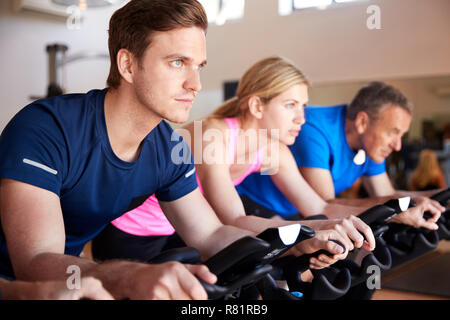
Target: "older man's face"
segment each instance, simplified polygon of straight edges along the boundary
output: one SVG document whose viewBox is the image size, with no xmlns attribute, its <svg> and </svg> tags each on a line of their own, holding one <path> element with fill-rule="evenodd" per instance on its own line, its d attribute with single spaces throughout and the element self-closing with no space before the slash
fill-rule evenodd
<svg viewBox="0 0 450 320">
<path fill-rule="evenodd" d="M 362 142 L 367 155 L 374 161 L 378 163 L 382 162 L 390 155 L 392 151 L 399 151 L 401 148 L 401 138 L 409 129 L 412 117 L 409 112 L 397 105 L 385 105 L 380 110 L 377 119 L 371 119 L 367 128 L 362 135 Z"/>
</svg>

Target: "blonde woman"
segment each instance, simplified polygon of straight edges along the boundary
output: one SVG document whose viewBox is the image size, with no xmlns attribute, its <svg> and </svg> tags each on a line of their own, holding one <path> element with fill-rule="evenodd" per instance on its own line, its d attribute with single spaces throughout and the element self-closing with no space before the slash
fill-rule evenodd
<svg viewBox="0 0 450 320">
<path fill-rule="evenodd" d="M 240 198 L 235 188 L 246 176 L 253 172 L 269 174 L 277 186 L 305 217 L 337 211 L 345 212 L 349 218 L 344 218 L 320 221 L 301 221 L 318 231 L 314 239 L 302 242 L 292 251 L 296 254 L 311 253 L 321 249 L 326 249 L 335 255 L 331 258 L 324 255 L 310 261 L 312 268 L 322 268 L 346 257 L 346 253 L 355 247 L 373 250 L 376 243 L 370 228 L 359 219 L 350 214 L 360 212 L 359 208 L 331 205 L 322 200 L 305 181 L 299 172 L 294 159 L 287 146 L 293 144 L 305 120 L 303 109 L 308 100 L 308 83 L 301 71 L 291 63 L 281 57 L 271 57 L 259 61 L 246 71 L 240 81 L 235 97 L 227 101 L 210 116 L 203 120 L 190 123 L 178 131 L 191 148 L 195 166 L 195 172 L 201 191 L 222 222 L 258 233 L 268 228 L 293 223 L 279 219 L 269 219 L 246 215 Z M 112 222 L 93 243 L 93 254 L 97 259 L 127 258 L 147 260 L 163 249 L 173 246 L 174 230 L 163 214 L 165 204 L 152 195 L 141 205 Z M 188 150 L 173 150 L 173 161 L 189 160 Z M 348 250 L 343 254 L 339 246 L 329 240 L 340 240 Z M 203 221 L 191 221 L 187 216 L 185 224 L 201 224 Z"/>
<path fill-rule="evenodd" d="M 423 191 L 437 189 L 441 189 L 446 188 L 445 178 L 443 173 L 439 165 L 438 160 L 436 154 L 433 150 L 425 149 L 420 152 L 418 164 L 416 168 L 413 172 L 411 176 L 409 186 L 409 190 L 414 191 Z"/>
</svg>

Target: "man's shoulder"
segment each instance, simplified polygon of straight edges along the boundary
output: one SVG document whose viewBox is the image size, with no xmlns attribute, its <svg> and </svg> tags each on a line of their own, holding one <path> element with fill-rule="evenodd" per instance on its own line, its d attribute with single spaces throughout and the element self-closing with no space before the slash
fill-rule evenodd
<svg viewBox="0 0 450 320">
<path fill-rule="evenodd" d="M 50 119 L 59 123 L 61 122 L 73 123 L 80 119 L 85 118 L 84 114 L 94 109 L 94 107 L 98 101 L 97 100 L 102 93 L 102 90 L 93 90 L 86 93 L 80 93 L 68 94 L 47 98 L 37 100 L 29 104 L 20 110 L 13 119 L 14 121 L 25 122 L 31 122 L 36 125 L 46 125 Z"/>
<path fill-rule="evenodd" d="M 1 147 L 7 147 L 13 144 L 37 144 L 37 141 L 42 144 L 58 146 L 59 149 L 85 145 L 86 139 L 91 139 L 97 137 L 96 125 L 95 106 L 95 100 L 98 92 L 89 92 L 85 94 L 73 94 L 63 95 L 46 99 L 41 99 L 33 102 L 21 109 L 7 124 L 1 134 Z"/>
<path fill-rule="evenodd" d="M 310 117 L 316 121 L 323 120 L 321 121 L 329 120 L 333 120 L 333 118 L 338 117 L 345 115 L 346 104 L 340 104 L 338 105 L 327 106 L 317 105 L 308 105 L 305 109 L 305 111 L 306 115 Z M 308 118 L 307 121 L 309 120 Z"/>
<path fill-rule="evenodd" d="M 331 133 L 332 137 L 336 135 L 336 131 L 341 127 L 345 118 L 345 109 L 346 105 L 324 106 L 310 105 L 305 108 L 305 112 L 306 122 L 304 125 L 305 131 L 311 130 L 318 131 L 327 136 Z"/>
</svg>

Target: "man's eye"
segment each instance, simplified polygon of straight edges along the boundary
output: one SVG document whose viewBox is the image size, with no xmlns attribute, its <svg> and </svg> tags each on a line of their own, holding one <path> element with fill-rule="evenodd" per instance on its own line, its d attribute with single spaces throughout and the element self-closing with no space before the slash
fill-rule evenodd
<svg viewBox="0 0 450 320">
<path fill-rule="evenodd" d="M 295 108 L 295 104 L 293 103 L 289 103 L 284 106 L 288 109 L 292 109 Z"/>
<path fill-rule="evenodd" d="M 171 61 L 171 65 L 178 68 L 182 66 L 183 62 L 180 60 L 173 60 L 175 61 Z"/>
<path fill-rule="evenodd" d="M 395 130 L 391 130 L 390 132 L 390 136 L 395 136 L 400 135 L 398 134 L 400 133 Z"/>
</svg>

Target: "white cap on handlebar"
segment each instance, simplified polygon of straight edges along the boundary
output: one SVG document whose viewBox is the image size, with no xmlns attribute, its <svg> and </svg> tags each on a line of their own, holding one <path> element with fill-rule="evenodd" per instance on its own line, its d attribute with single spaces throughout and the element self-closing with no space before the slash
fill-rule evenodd
<svg viewBox="0 0 450 320">
<path fill-rule="evenodd" d="M 406 211 L 409 207 L 410 202 L 410 198 L 409 196 L 407 197 L 400 198 L 398 199 L 399 203 L 399 206 L 402 211 Z"/>
<path fill-rule="evenodd" d="M 279 235 L 280 238 L 285 245 L 289 245 L 295 242 L 296 241 L 301 229 L 301 225 L 299 224 L 291 224 L 293 225 L 281 226 L 283 227 L 278 227 Z"/>
</svg>

